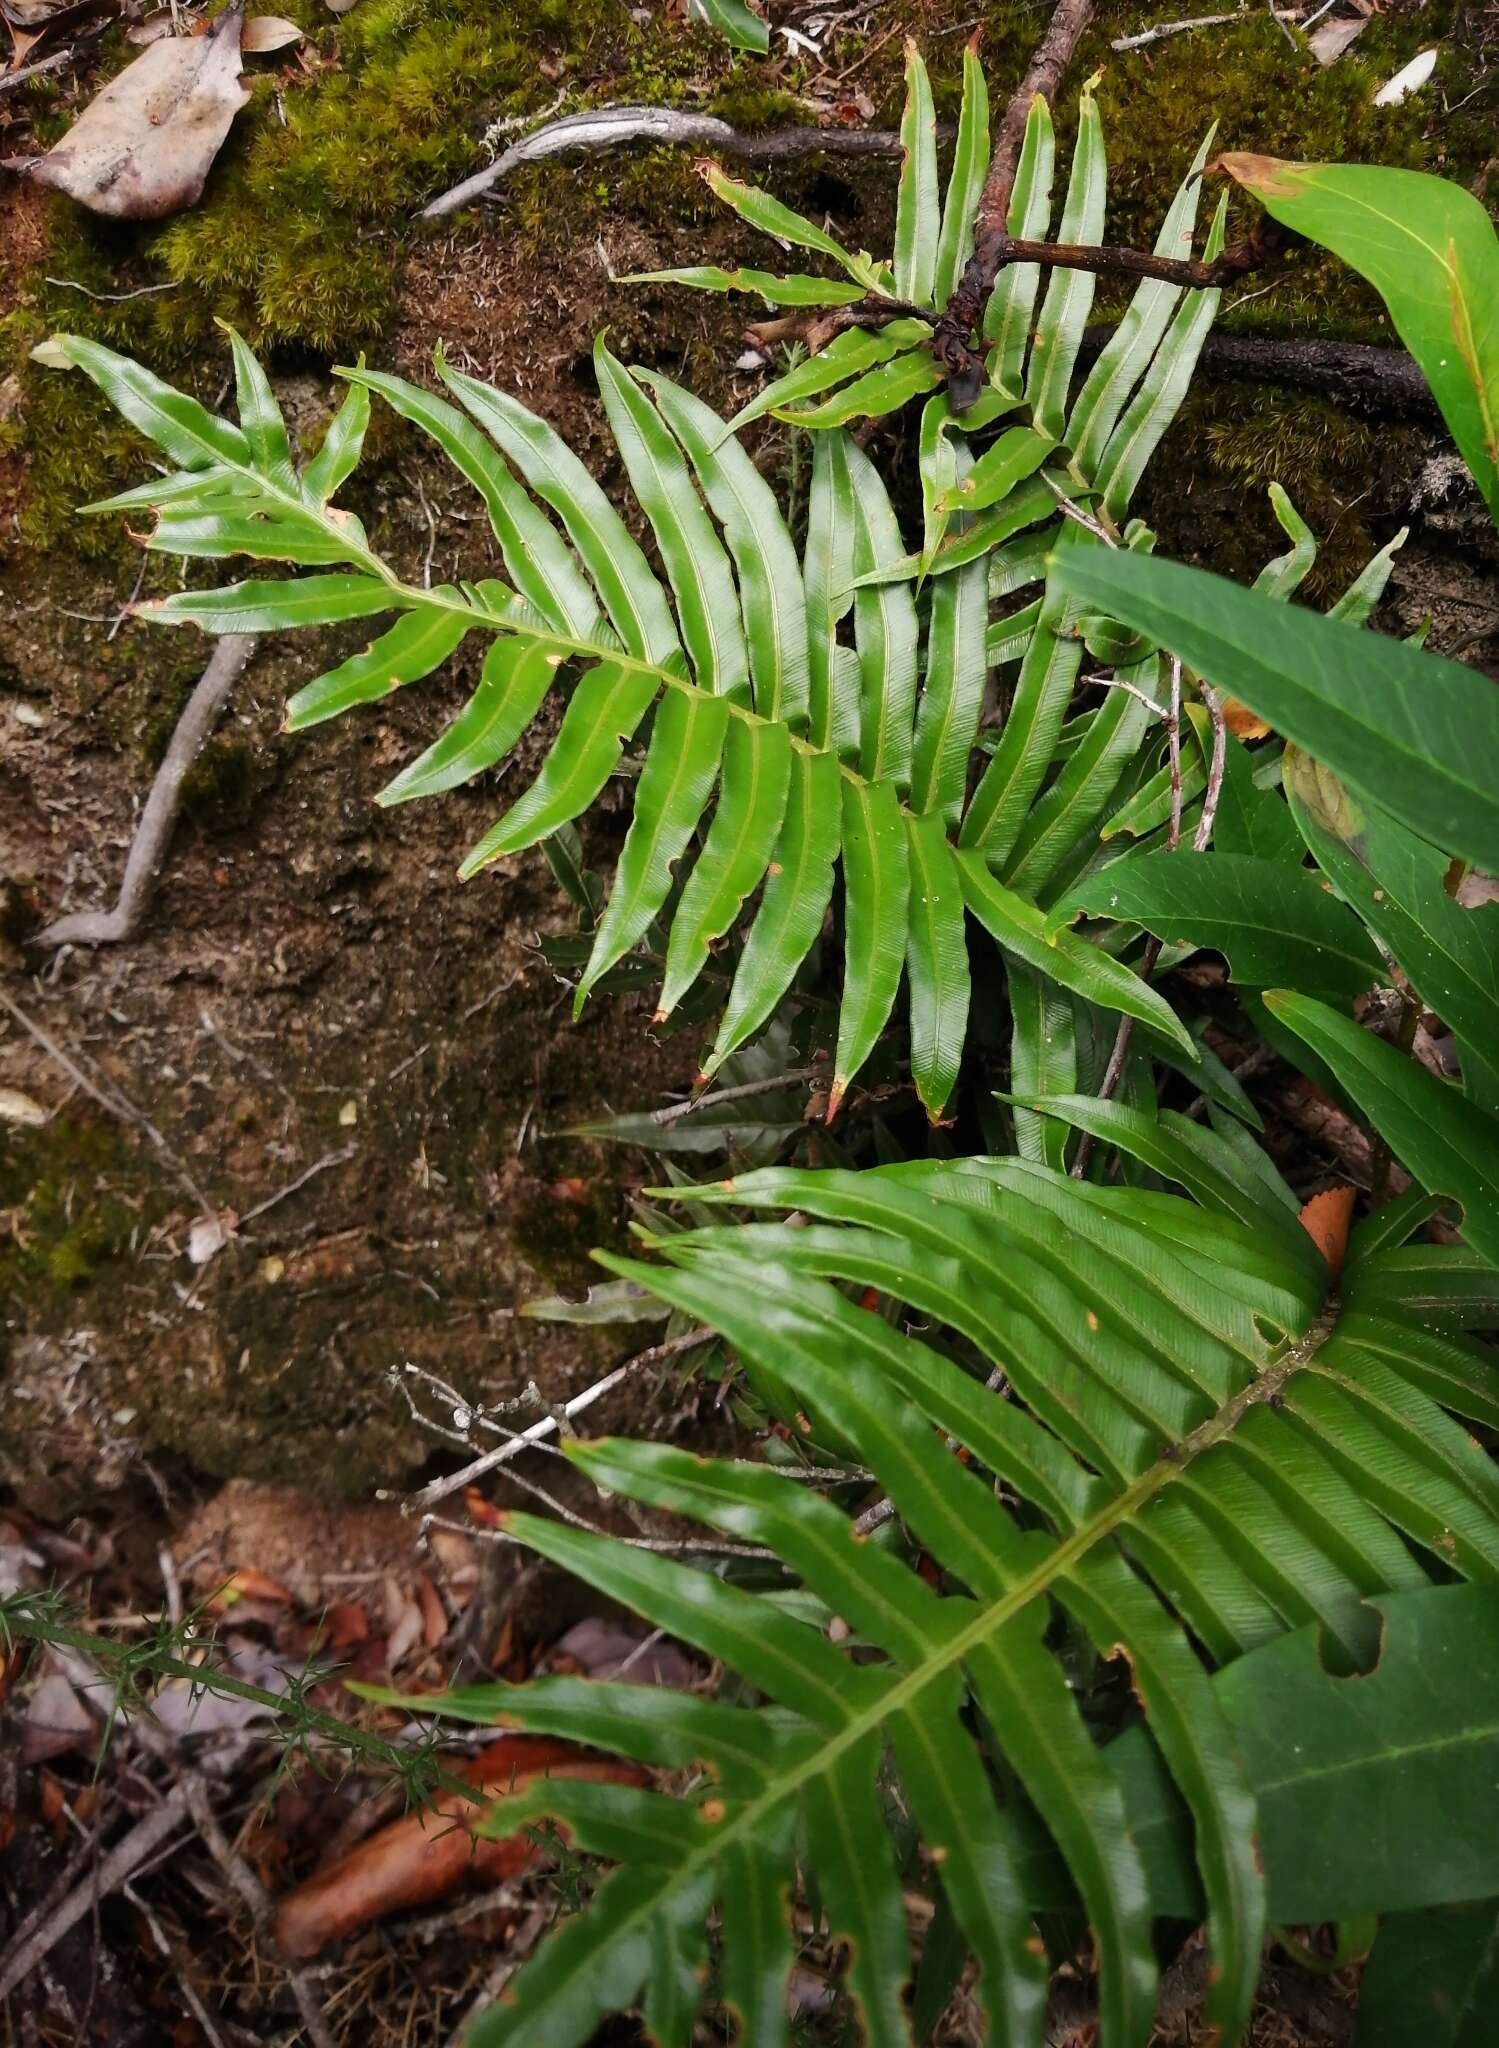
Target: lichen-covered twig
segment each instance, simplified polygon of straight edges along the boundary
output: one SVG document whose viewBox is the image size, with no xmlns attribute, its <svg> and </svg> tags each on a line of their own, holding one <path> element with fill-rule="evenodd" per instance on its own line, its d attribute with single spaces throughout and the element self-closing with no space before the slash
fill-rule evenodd
<svg viewBox="0 0 1499 2048">
<path fill-rule="evenodd" d="M 769 163 L 818 152 L 840 155 L 899 158 L 901 151 L 899 135 L 888 131 L 833 129 L 800 126 L 749 136 L 716 117 L 661 106 L 627 105 L 588 109 L 551 120 L 509 146 L 496 160 L 431 201 L 419 217 L 429 220 L 448 216 L 482 196 L 522 166 L 570 151 L 601 152 L 632 142 L 712 148 L 741 161 Z"/>
<path fill-rule="evenodd" d="M 175 825 L 185 777 L 220 716 L 229 695 L 250 660 L 256 642 L 253 636 L 227 635 L 219 640 L 176 726 L 144 806 L 128 855 L 118 898 L 112 910 L 72 913 L 55 921 L 40 933 L 37 943 L 45 946 L 114 944 L 128 941 L 139 928 Z"/>
</svg>

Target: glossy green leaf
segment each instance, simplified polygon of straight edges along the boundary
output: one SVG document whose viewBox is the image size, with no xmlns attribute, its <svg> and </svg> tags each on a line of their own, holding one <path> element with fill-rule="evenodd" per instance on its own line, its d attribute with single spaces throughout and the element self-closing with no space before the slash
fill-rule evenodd
<svg viewBox="0 0 1499 2048">
<path fill-rule="evenodd" d="M 1022 1158 L 1036 1160 L 1058 1171 L 1066 1171 L 1069 1132 L 1065 1122 L 1023 1106 L 1023 1099 L 1072 1094 L 1078 1083 L 1076 1030 L 1072 996 L 1043 974 L 1015 959 L 1008 965 L 1008 993 L 1011 1016 L 1010 1090 L 1018 1100 L 1013 1109 L 1016 1149 Z"/>
<path fill-rule="evenodd" d="M 872 782 L 890 778 L 902 790 L 910 783 L 912 728 L 916 705 L 918 625 L 914 596 L 908 583 L 896 582 L 859 586 L 856 581 L 853 604 L 855 641 L 859 667 L 859 764 L 861 773 Z M 845 447 L 854 519 L 854 565 L 859 575 L 898 559 L 903 551 L 899 526 L 879 472 L 851 438 Z"/>
<path fill-rule="evenodd" d="M 318 450 L 307 465 L 303 477 L 304 493 L 315 506 L 326 506 L 357 467 L 362 454 L 370 415 L 369 389 L 357 384 L 351 386 L 328 425 Z"/>
<path fill-rule="evenodd" d="M 209 591 L 181 591 L 136 605 L 136 616 L 161 624 L 191 624 L 210 634 L 269 632 L 345 621 L 409 607 L 419 600 L 373 576 L 332 573 L 278 581 L 249 581 Z"/>
<path fill-rule="evenodd" d="M 1499 913 L 1491 904 L 1465 910 L 1447 893 L 1448 863 L 1434 847 L 1412 834 L 1387 813 L 1354 797 L 1332 774 L 1298 748 L 1290 748 L 1285 755 L 1285 779 L 1294 819 L 1315 858 L 1343 897 L 1394 956 L 1420 998 L 1452 1030 L 1459 1043 L 1465 1092 L 1489 1112 L 1499 1111 Z M 1287 982 L 1315 993 L 1311 986 L 1288 975 Z"/>
<path fill-rule="evenodd" d="M 809 727 L 813 745 L 850 759 L 858 746 L 860 731 L 860 669 L 855 651 L 839 644 L 838 627 L 853 605 L 852 585 L 859 548 L 859 529 L 855 506 L 847 435 L 836 433 L 819 436 L 814 444 L 804 552 L 804 585 L 809 654 Z"/>
<path fill-rule="evenodd" d="M 979 855 L 970 852 L 954 856 L 967 906 L 1005 952 L 1089 1001 L 1150 1023 L 1178 1045 L 1189 1059 L 1196 1057 L 1194 1044 L 1168 1004 L 1134 971 L 1065 929 L 1049 935 L 1043 912 L 996 881 Z"/>
<path fill-rule="evenodd" d="M 1025 392 L 1037 433 L 1059 442 L 1065 429 L 1068 388 L 1097 283 L 1093 272 L 1059 266 L 1052 270 L 1036 324 Z M 1095 99 L 1085 86 L 1080 100 L 1078 128 L 1067 193 L 1057 235 L 1058 242 L 1074 245 L 1099 243 L 1103 230 L 1107 171 L 1102 127 Z"/>
<path fill-rule="evenodd" d="M 1366 278 L 1383 297 L 1397 332 L 1417 361 L 1493 515 L 1499 520 L 1499 238 L 1482 202 L 1458 182 L 1424 173 L 1364 164 L 1303 164 L 1232 152 L 1222 159 L 1223 168 L 1256 196 L 1278 221 L 1333 251 Z"/>
<path fill-rule="evenodd" d="M 1001 434 L 985 451 L 962 480 L 955 483 L 944 504 L 944 510 L 981 510 L 1008 498 L 1015 488 L 1042 467 L 1056 446 L 1054 439 L 1029 427 L 1013 427 Z"/>
<path fill-rule="evenodd" d="M 1333 1001 L 1351 1001 L 1384 977 L 1382 958 L 1360 924 L 1316 876 L 1305 869 L 1242 855 L 1184 850 L 1111 865 L 1070 893 L 1066 911 L 1134 921 L 1173 945 L 1208 946 L 1226 955 L 1232 980 L 1254 987 L 1291 986 Z"/>
<path fill-rule="evenodd" d="M 702 168 L 702 175 L 714 194 L 756 229 L 785 244 L 814 249 L 835 259 L 868 291 L 870 282 L 864 267 L 828 233 L 763 190 L 730 177 L 717 165 L 708 161 Z"/>
<path fill-rule="evenodd" d="M 365 558 L 365 534 L 357 521 L 351 521 L 343 534 L 330 534 L 320 520 L 289 510 L 268 515 L 256 509 L 241 511 L 233 501 L 204 511 L 169 508 L 161 513 L 146 545 L 154 551 L 189 557 L 220 558 L 237 555 L 284 561 L 301 566 L 323 566 Z"/>
<path fill-rule="evenodd" d="M 1159 662 L 1154 657 L 1122 673 L 1120 680 L 1133 687 L 1110 689 L 1088 719 L 1083 736 L 1052 783 L 1033 806 L 1017 838 L 1004 879 L 1017 892 L 1038 901 L 1076 847 L 1090 838 L 1103 815 L 1124 771 L 1139 750 L 1150 721 L 1150 712 L 1135 691 L 1159 692 Z"/>
<path fill-rule="evenodd" d="M 677 630 L 663 591 L 641 550 L 603 492 L 575 453 L 547 423 L 509 395 L 451 368 L 439 356 L 437 370 L 467 412 L 512 461 L 535 493 L 555 509 L 596 587 L 609 618 L 627 652 L 655 663 L 669 665 L 681 656 Z"/>
<path fill-rule="evenodd" d="M 1018 487 L 1003 502 L 974 517 L 957 530 L 948 529 L 939 547 L 929 556 L 924 552 L 908 554 L 880 570 L 866 573 L 861 582 L 938 577 L 983 558 L 995 561 L 1008 552 L 999 545 L 1026 527 L 1054 517 L 1057 501 L 1044 482 L 1034 479 Z M 1034 574 L 1021 580 L 1040 580 L 1045 574 L 1045 557 L 1051 542 L 1040 534 L 1031 542 L 1016 545 L 1031 550 L 1026 559 L 1034 562 Z"/>
<path fill-rule="evenodd" d="M 968 764 L 977 733 L 988 675 L 986 565 L 980 557 L 934 582 L 931 591 L 924 679 L 911 752 L 910 798 L 913 811 L 939 814 L 948 829 L 958 825 L 966 789 Z"/>
<path fill-rule="evenodd" d="M 1124 552 L 1073 549 L 1060 559 L 1055 573 L 1061 588 L 1149 633 L 1212 682 L 1244 701 L 1277 729 L 1421 835 L 1436 833 L 1443 846 L 1491 869 L 1499 867 L 1499 789 L 1488 766 L 1499 757 L 1499 697 L 1488 680 L 1457 664 L 1390 639 L 1275 603 L 1201 571 Z"/>
<path fill-rule="evenodd" d="M 900 982 L 905 953 L 909 888 L 909 857 L 901 810 L 892 787 L 846 777 L 842 780 L 842 839 L 845 910 L 845 967 L 832 1088 L 827 1112 L 831 1121 L 845 1092 L 868 1057 L 891 1012 Z"/>
<path fill-rule="evenodd" d="M 1272 1014 L 1312 1048 L 1418 1181 L 1432 1193 L 1449 1196 L 1463 1205 L 1463 1235 L 1472 1248 L 1491 1263 L 1499 1263 L 1499 1119 L 1464 1100 L 1460 1092 L 1353 1022 L 1307 997 L 1278 990 L 1263 998 Z"/>
<path fill-rule="evenodd" d="M 587 671 L 576 686 L 566 708 L 560 730 L 535 782 L 465 857 L 458 874 L 466 880 L 494 860 L 534 844 L 579 815 L 595 799 L 620 758 L 624 743 L 640 724 L 659 687 L 657 676 L 647 670 L 606 660 Z"/>
<path fill-rule="evenodd" d="M 50 367 L 79 368 L 96 384 L 116 410 L 182 468 L 197 472 L 219 465 L 248 469 L 253 465 L 249 442 L 241 430 L 210 412 L 196 400 L 166 384 L 142 366 L 95 341 L 77 335 L 55 334 L 33 351 L 33 358 Z"/>
<path fill-rule="evenodd" d="M 300 731 L 338 715 L 356 705 L 374 701 L 431 673 L 454 652 L 469 630 L 470 620 L 462 610 L 433 607 L 408 610 L 391 629 L 360 653 L 296 693 L 288 702 L 284 727 L 288 732 Z"/>
<path fill-rule="evenodd" d="M 249 448 L 252 465 L 281 491 L 292 497 L 300 496 L 285 422 L 264 370 L 248 346 L 232 328 L 225 327 L 230 340 L 241 429 Z"/>
<path fill-rule="evenodd" d="M 793 405 L 796 401 L 825 392 L 902 353 L 929 330 L 914 321 L 896 321 L 875 332 L 853 327 L 836 336 L 821 350 L 770 383 L 731 419 L 723 435 L 725 439 L 767 412 Z"/>
<path fill-rule="evenodd" d="M 701 19 L 721 32 L 733 48 L 764 56 L 769 48 L 769 28 L 764 18 L 755 12 L 742 0 L 689 0 L 688 19 Z"/>
<path fill-rule="evenodd" d="M 632 820 L 587 966 L 579 982 L 573 1014 L 579 1014 L 587 995 L 607 971 L 642 938 L 665 901 L 675 867 L 707 805 L 718 771 L 730 716 L 726 702 L 697 693 L 668 691 L 657 711 L 645 763 L 638 783 Z"/>
<path fill-rule="evenodd" d="M 972 227 L 987 174 L 990 154 L 988 89 L 976 44 L 969 42 L 963 53 L 963 87 L 953 158 L 943 206 L 932 291 L 933 304 L 944 307 L 961 276 L 972 250 Z"/>
<path fill-rule="evenodd" d="M 905 943 L 910 997 L 912 1074 L 921 1100 L 932 1123 L 940 1121 L 960 1067 L 969 1006 L 970 989 L 963 900 L 940 816 L 905 816 L 909 865 L 909 926 Z"/>
<path fill-rule="evenodd" d="M 1492 1898 L 1390 1915 L 1382 1920 L 1374 1947 L 1360 1979 L 1357 2048 L 1485 2048 L 1499 2004 L 1499 1899 Z"/>
<path fill-rule="evenodd" d="M 840 427 L 855 419 L 881 417 L 900 408 L 914 398 L 932 390 L 943 381 L 943 374 L 928 351 L 917 349 L 901 355 L 855 378 L 818 406 L 800 409 L 781 402 L 774 407 L 776 416 L 799 428 L 819 430 Z"/>
<path fill-rule="evenodd" d="M 803 275 L 779 275 L 752 269 L 726 270 L 719 266 L 703 265 L 631 274 L 615 281 L 624 284 L 675 283 L 710 292 L 756 294 L 772 305 L 801 306 L 835 306 L 851 303 L 867 295 L 863 284 Z"/>
<path fill-rule="evenodd" d="M 898 187 L 894 259 L 896 294 L 907 301 L 925 305 L 932 297 L 940 229 L 935 115 L 927 70 L 914 40 L 907 40 L 905 65 L 906 99 L 900 131 L 903 159 Z"/>
<path fill-rule="evenodd" d="M 713 410 L 665 377 L 639 372 L 688 456 L 712 511 L 720 522 L 738 574 L 756 711 L 763 719 L 784 721 L 795 731 L 806 725 L 808 682 L 808 633 L 799 559 L 773 492 L 737 439 L 722 439 L 722 421 Z"/>
<path fill-rule="evenodd" d="M 774 849 L 762 898 L 743 950 L 714 1048 L 704 1070 L 711 1076 L 733 1052 L 765 1024 L 785 994 L 821 928 L 832 893 L 835 861 L 841 837 L 838 764 L 829 754 L 792 751 L 785 816 Z"/>
<path fill-rule="evenodd" d="M 673 921 L 658 1015 L 670 1015 L 706 964 L 710 945 L 730 929 L 743 903 L 764 875 L 786 812 L 792 747 L 785 727 L 732 718 L 724 751 L 719 798 L 703 849 L 687 881 Z"/>
<path fill-rule="evenodd" d="M 468 704 L 437 741 L 379 792 L 375 801 L 386 807 L 456 787 L 505 758 L 535 717 L 566 655 L 544 643 L 495 639 L 486 654 L 480 682 Z"/>
<path fill-rule="evenodd" d="M 1039 282 L 1039 265 L 1011 264 L 1003 269 L 985 308 L 984 337 L 991 343 L 990 376 L 992 389 L 1018 403 L 1023 394 L 1025 361 L 1030 339 L 1032 313 Z M 1050 221 L 1055 145 L 1050 109 L 1039 92 L 1031 101 L 1007 217 L 1007 232 L 1021 240 L 1044 239 Z"/>
<path fill-rule="evenodd" d="M 361 369 L 342 372 L 359 389 L 377 393 L 396 412 L 429 435 L 482 497 L 509 576 L 517 590 L 555 630 L 583 639 L 595 639 L 606 632 L 597 597 L 575 553 L 525 491 L 487 437 L 459 409 L 437 395 L 396 376 Z"/>
<path fill-rule="evenodd" d="M 601 335 L 595 342 L 594 364 L 607 416 L 636 496 L 649 519 L 675 596 L 681 632 L 699 687 L 747 704 L 750 696 L 748 663 L 735 580 L 729 558 L 703 505 L 680 446 L 636 382 L 608 350 Z"/>
<path fill-rule="evenodd" d="M 1409 528 L 1401 528 L 1392 539 L 1369 560 L 1330 609 L 1328 616 L 1354 626 L 1364 625 L 1382 597 L 1392 572 L 1394 556 L 1402 549 L 1409 535 Z"/>
</svg>

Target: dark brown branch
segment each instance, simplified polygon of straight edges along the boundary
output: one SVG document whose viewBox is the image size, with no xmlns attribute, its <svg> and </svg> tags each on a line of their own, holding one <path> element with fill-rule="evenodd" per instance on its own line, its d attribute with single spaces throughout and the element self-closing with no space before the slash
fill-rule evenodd
<svg viewBox="0 0 1499 2048">
<path fill-rule="evenodd" d="M 1241 241 L 1224 248 L 1218 257 L 1210 261 L 1170 258 L 1117 245 L 1069 245 L 1002 237 L 998 244 L 1001 268 L 1012 262 L 1032 263 L 1044 268 L 1065 268 L 1159 280 L 1192 289 L 1219 288 L 1272 260 L 1302 238 L 1266 217 Z"/>
<path fill-rule="evenodd" d="M 1004 114 L 974 224 L 975 250 L 938 326 L 934 340 L 934 354 L 948 370 L 951 401 L 955 410 L 964 411 L 975 402 L 983 383 L 983 363 L 971 350 L 969 338 L 979 322 L 1002 261 L 998 246 L 1007 238 L 1010 199 L 1032 102 L 1037 93 L 1051 100 L 1094 11 L 1093 0 L 1058 0 L 1052 20 Z"/>
</svg>

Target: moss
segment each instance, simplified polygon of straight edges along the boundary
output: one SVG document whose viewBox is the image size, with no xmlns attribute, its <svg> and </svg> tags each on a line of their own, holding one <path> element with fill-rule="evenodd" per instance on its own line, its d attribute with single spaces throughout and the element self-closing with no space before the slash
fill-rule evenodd
<svg viewBox="0 0 1499 2048">
<path fill-rule="evenodd" d="M 137 1167 L 116 1127 L 64 1112 L 41 1129 L 12 1131 L 0 1156 L 0 1216 L 8 1225 L 8 1243 L 0 1239 L 0 1296 L 20 1306 L 53 1307 L 101 1275 L 110 1264 L 126 1255 L 145 1218 Z"/>
<path fill-rule="evenodd" d="M 757 133 L 784 127 L 807 125 L 814 118 L 805 103 L 795 95 L 777 87 L 760 85 L 753 77 L 735 73 L 721 86 L 708 102 L 706 110 L 745 133 Z"/>
</svg>

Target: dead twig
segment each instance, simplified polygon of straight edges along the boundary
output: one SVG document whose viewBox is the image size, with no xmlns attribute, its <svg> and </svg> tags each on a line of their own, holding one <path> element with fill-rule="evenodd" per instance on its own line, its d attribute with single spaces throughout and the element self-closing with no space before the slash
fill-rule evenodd
<svg viewBox="0 0 1499 2048">
<path fill-rule="evenodd" d="M 188 1797 L 186 1784 L 180 1780 L 169 1789 L 157 1807 L 143 1817 L 59 1904 L 46 1899 L 22 1925 L 0 1963 L 0 2005 L 36 1969 L 73 1926 L 93 1910 L 97 1902 L 119 1888 L 173 1832 L 185 1819 Z"/>
<path fill-rule="evenodd" d="M 426 1514 L 443 1500 L 538 1443 L 544 1443 L 559 1431 L 562 1424 L 589 1408 L 621 1382 L 640 1369 L 715 1340 L 715 1332 L 706 1330 L 690 1332 L 646 1349 L 573 1398 L 553 1414 L 544 1417 L 453 1474 L 442 1476 L 417 1492 L 404 1503 L 405 1513 Z"/>
<path fill-rule="evenodd" d="M 485 195 L 521 166 L 574 150 L 597 154 L 632 142 L 714 148 L 741 161 L 767 163 L 812 153 L 899 158 L 901 147 L 898 135 L 893 132 L 795 127 L 756 136 L 744 135 L 720 118 L 660 106 L 630 105 L 593 108 L 557 118 L 510 145 L 497 159 L 428 203 L 420 217 L 426 219 L 444 218 Z"/>
<path fill-rule="evenodd" d="M 775 1092 L 815 1077 L 815 1069 L 803 1068 L 782 1074 L 697 1095 L 677 1104 L 669 1105 L 652 1113 L 652 1121 L 660 1127 L 670 1126 L 701 1109 Z"/>
<path fill-rule="evenodd" d="M 6 93 L 40 76 L 64 69 L 74 60 L 75 50 L 70 48 L 37 60 L 16 70 L 0 74 L 0 93 Z"/>
<path fill-rule="evenodd" d="M 1141 31 L 1112 39 L 1110 47 L 1113 51 L 1121 53 L 1143 48 L 1165 39 L 1187 32 L 1251 19 L 1248 5 L 1241 5 L 1232 11 L 1159 23 Z M 1303 10 L 1272 10 L 1272 14 L 1281 22 L 1301 23 L 1303 19 Z M 1328 5 L 1334 4 L 1334 0 L 1328 0 Z"/>
<path fill-rule="evenodd" d="M 61 917 L 43 930 L 36 943 L 54 948 L 64 944 L 99 945 L 128 942 L 139 928 L 177 818 L 184 779 L 221 714 L 230 693 L 249 662 L 255 646 L 254 636 L 228 635 L 220 639 L 177 724 L 150 791 L 131 844 L 117 902 L 109 912 L 80 912 Z"/>
<path fill-rule="evenodd" d="M 344 1163 L 356 1156 L 359 1148 L 354 1143 L 335 1152 L 323 1155 L 292 1181 L 245 1212 L 239 1219 L 240 1228 L 266 1213 L 306 1185 L 313 1179 L 333 1166 Z"/>
</svg>

